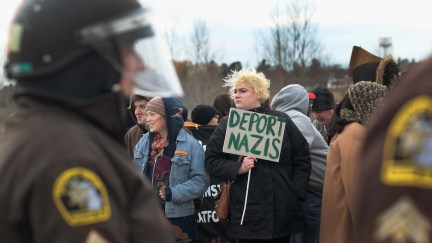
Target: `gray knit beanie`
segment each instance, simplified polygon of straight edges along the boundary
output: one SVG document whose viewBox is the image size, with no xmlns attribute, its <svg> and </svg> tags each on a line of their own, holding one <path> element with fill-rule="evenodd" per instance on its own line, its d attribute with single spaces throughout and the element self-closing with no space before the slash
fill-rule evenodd
<svg viewBox="0 0 432 243">
<path fill-rule="evenodd" d="M 373 82 L 366 81 L 362 81 L 357 83 L 348 90 L 348 96 L 354 109 L 355 110 L 351 110 L 345 107 L 341 109 L 340 116 L 343 118 L 350 121 L 354 121 L 366 126 L 368 121 L 372 117 L 375 112 L 381 105 L 383 100 L 387 94 L 387 90 L 386 86 L 378 84 Z"/>
</svg>

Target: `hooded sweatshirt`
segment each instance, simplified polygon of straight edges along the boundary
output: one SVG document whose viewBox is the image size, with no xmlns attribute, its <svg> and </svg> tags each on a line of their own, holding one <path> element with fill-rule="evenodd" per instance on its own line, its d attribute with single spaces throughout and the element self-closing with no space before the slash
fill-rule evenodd
<svg viewBox="0 0 432 243">
<path fill-rule="evenodd" d="M 133 95 L 130 99 L 129 107 L 127 108 L 129 112 L 130 116 L 130 118 L 133 122 L 133 126 L 128 130 L 127 131 L 124 137 L 124 142 L 131 159 L 133 159 L 134 155 L 134 150 L 135 146 L 144 134 L 148 132 L 144 125 L 139 125 L 137 119 L 135 115 L 135 110 L 136 108 L 133 103 L 134 101 L 134 97 L 137 96 L 141 96 L 139 95 Z M 148 101 L 151 99 L 148 97 L 141 97 Z"/>
<path fill-rule="evenodd" d="M 325 175 L 326 161 L 328 150 L 328 146 L 321 134 L 312 124 L 307 114 L 309 103 L 308 91 L 303 86 L 296 84 L 291 84 L 281 89 L 273 98 L 271 104 L 272 109 L 286 113 L 292 120 L 301 132 L 309 144 L 312 168 L 311 176 L 310 177 L 308 191 L 309 191 L 322 196 L 324 177 Z"/>
</svg>

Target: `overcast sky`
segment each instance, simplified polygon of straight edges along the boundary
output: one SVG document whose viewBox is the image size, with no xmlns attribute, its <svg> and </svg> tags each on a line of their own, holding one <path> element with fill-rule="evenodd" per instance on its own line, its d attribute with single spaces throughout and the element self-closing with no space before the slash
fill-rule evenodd
<svg viewBox="0 0 432 243">
<path fill-rule="evenodd" d="M 429 55 L 432 50 L 432 18 L 426 0 L 395 1 L 385 0 L 365 0 L 361 1 L 341 0 L 316 0 L 313 21 L 317 26 L 317 38 L 323 44 L 325 52 L 330 55 L 331 61 L 347 66 L 353 45 L 358 45 L 373 53 L 378 54 L 379 38 L 388 36 L 393 44 L 391 52 L 395 57 L 422 59 Z M 221 49 L 224 54 L 225 61 L 229 62 L 238 60 L 255 65 L 257 60 L 255 54 L 254 45 L 257 29 L 265 27 L 272 23 L 270 16 L 278 2 L 282 7 L 286 1 L 276 0 L 247 1 L 233 0 L 204 1 L 200 0 L 186 0 L 180 1 L 167 0 L 147 2 L 156 13 L 162 14 L 167 20 L 174 19 L 178 30 L 190 32 L 193 20 L 199 18 L 204 19 L 210 27 L 212 39 L 212 45 L 216 49 Z"/>
<path fill-rule="evenodd" d="M 331 63 L 336 63 L 347 67 L 353 45 L 358 45 L 375 54 L 379 55 L 378 43 L 381 37 L 389 37 L 393 45 L 390 51 L 396 57 L 420 60 L 432 53 L 432 16 L 426 0 L 395 1 L 385 0 L 365 0 L 361 1 L 341 0 L 315 0 L 315 10 L 312 21 L 317 25 L 317 37 L 324 47 L 324 52 L 329 55 Z M 228 63 L 240 61 L 246 66 L 255 66 L 258 61 L 255 49 L 255 39 L 257 31 L 271 24 L 271 14 L 278 2 L 282 7 L 285 1 L 279 0 L 189 0 L 166 0 L 158 1 L 154 0 L 144 2 L 158 17 L 161 27 L 170 27 L 175 23 L 176 32 L 185 39 L 192 30 L 193 22 L 198 19 L 204 20 L 210 29 L 211 46 L 217 53 L 216 61 Z M 0 47 L 4 49 L 7 37 L 8 27 L 19 0 L 1 0 L 0 5 Z"/>
</svg>

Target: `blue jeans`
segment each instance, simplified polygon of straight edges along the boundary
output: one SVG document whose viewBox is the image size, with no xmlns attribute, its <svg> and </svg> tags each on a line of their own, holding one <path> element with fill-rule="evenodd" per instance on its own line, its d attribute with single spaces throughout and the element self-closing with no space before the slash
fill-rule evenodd
<svg viewBox="0 0 432 243">
<path fill-rule="evenodd" d="M 192 215 L 188 216 L 175 218 L 168 218 L 169 220 L 172 224 L 181 228 L 182 232 L 187 234 L 190 240 L 191 239 L 193 241 L 198 239 L 197 226 L 196 219 L 194 215 Z"/>
<path fill-rule="evenodd" d="M 303 204 L 303 209 L 305 213 L 307 224 L 308 225 L 307 230 L 301 233 L 296 234 L 290 239 L 290 243 L 319 243 L 320 222 L 321 210 L 322 201 L 322 197 L 308 191 L 305 202 Z"/>
</svg>

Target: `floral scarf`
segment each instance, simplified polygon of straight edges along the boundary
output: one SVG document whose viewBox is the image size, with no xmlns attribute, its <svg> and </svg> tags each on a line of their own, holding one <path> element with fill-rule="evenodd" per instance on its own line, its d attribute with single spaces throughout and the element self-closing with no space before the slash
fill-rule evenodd
<svg viewBox="0 0 432 243">
<path fill-rule="evenodd" d="M 159 189 L 164 187 L 169 186 L 169 180 L 171 168 L 171 159 L 163 155 L 164 148 L 169 144 L 166 138 L 162 138 L 157 132 L 154 137 L 153 141 L 151 145 L 152 150 L 150 154 L 149 165 L 153 168 L 152 177 L 152 183 L 154 188 Z"/>
<path fill-rule="evenodd" d="M 151 149 L 152 149 L 150 156 L 152 159 L 150 162 L 150 163 L 153 167 L 154 163 L 154 159 L 162 156 L 164 149 L 167 145 L 168 143 L 166 138 L 162 138 L 160 134 L 159 133 L 155 133 L 153 141 L 151 145 Z"/>
</svg>

